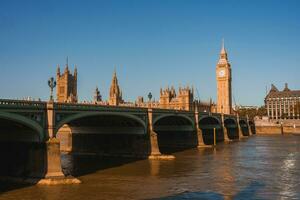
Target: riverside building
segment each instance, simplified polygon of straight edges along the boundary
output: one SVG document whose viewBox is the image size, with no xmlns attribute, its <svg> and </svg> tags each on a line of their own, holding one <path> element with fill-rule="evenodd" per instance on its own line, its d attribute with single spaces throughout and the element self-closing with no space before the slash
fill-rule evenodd
<svg viewBox="0 0 300 200">
<path fill-rule="evenodd" d="M 282 91 L 278 90 L 275 85 L 272 84 L 269 92 L 265 98 L 265 104 L 267 111 L 267 112 L 269 119 L 277 120 L 282 119 L 300 119 L 300 115 L 299 117 L 300 112 L 299 108 L 300 98 L 300 90 L 291 90 L 288 88 L 288 84 L 286 82 L 285 87 Z"/>
</svg>

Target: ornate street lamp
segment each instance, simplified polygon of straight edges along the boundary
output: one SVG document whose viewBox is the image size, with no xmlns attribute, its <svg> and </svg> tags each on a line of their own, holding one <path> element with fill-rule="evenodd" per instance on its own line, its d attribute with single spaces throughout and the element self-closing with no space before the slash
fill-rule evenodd
<svg viewBox="0 0 300 200">
<path fill-rule="evenodd" d="M 151 107 L 151 105 L 152 93 L 150 91 L 148 95 L 149 103 L 148 101 L 148 106 Z"/>
<path fill-rule="evenodd" d="M 151 102 L 152 97 L 152 93 L 150 91 L 148 95 L 149 102 Z"/>
<path fill-rule="evenodd" d="M 56 82 L 52 76 L 48 81 L 48 85 L 50 88 L 50 101 L 53 101 L 53 90 L 56 86 Z"/>
</svg>

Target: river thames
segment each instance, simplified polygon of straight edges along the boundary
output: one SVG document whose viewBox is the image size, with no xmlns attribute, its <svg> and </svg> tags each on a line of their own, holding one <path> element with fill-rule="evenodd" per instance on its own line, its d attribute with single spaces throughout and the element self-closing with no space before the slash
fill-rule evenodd
<svg viewBox="0 0 300 200">
<path fill-rule="evenodd" d="M 252 136 L 241 141 L 228 144 L 219 144 L 216 149 L 192 149 L 175 153 L 176 159 L 171 161 L 142 160 L 99 159 L 92 157 L 72 157 L 67 155 L 63 156 L 64 165 L 69 166 L 64 169 L 65 173 L 74 174 L 81 180 L 83 184 L 56 186 L 29 186 L 1 183 L 0 199 L 37 199 L 56 200 L 71 199 L 75 200 L 88 199 L 214 199 L 300 199 L 300 136 Z"/>
</svg>

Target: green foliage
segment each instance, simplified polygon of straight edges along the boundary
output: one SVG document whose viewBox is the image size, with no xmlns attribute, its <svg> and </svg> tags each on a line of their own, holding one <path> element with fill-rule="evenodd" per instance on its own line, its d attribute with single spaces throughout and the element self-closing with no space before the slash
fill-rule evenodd
<svg viewBox="0 0 300 200">
<path fill-rule="evenodd" d="M 259 117 L 265 116 L 267 115 L 267 111 L 265 107 L 263 106 L 262 106 L 258 108 L 242 108 L 237 110 L 237 111 L 239 115 L 240 116 L 244 117 L 248 116 L 249 118 L 249 119 L 253 120 L 255 116 L 261 116 Z"/>
</svg>

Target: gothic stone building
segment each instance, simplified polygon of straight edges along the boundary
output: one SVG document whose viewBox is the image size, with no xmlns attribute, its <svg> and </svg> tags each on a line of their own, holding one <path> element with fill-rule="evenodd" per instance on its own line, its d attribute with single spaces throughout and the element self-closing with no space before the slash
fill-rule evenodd
<svg viewBox="0 0 300 200">
<path fill-rule="evenodd" d="M 217 62 L 216 70 L 217 90 L 217 112 L 227 114 L 231 114 L 233 113 L 232 106 L 232 95 L 231 80 L 232 82 L 231 66 L 228 60 L 228 58 L 226 50 L 224 44 L 224 40 L 223 42 L 218 63 Z"/>
<path fill-rule="evenodd" d="M 57 70 L 56 80 L 57 82 L 57 102 L 68 103 L 75 103 L 78 101 L 77 92 L 77 69 L 75 65 L 75 68 L 73 76 L 70 71 L 67 63 L 64 71 L 61 75 L 60 71 L 60 67 L 58 65 Z"/>
<path fill-rule="evenodd" d="M 265 98 L 265 104 L 267 111 L 267 112 L 269 119 L 276 119 L 274 120 L 283 119 L 299 119 L 299 112 L 300 94 L 300 90 L 291 90 L 289 89 L 287 84 L 285 84 L 285 88 L 281 91 L 280 91 L 272 84 L 269 92 Z"/>
<path fill-rule="evenodd" d="M 170 90 L 170 88 L 163 89 L 160 89 L 160 97 L 159 104 L 160 108 L 168 109 L 187 110 L 193 110 L 193 100 L 194 92 L 189 87 L 185 87 L 183 88 L 179 87 L 178 94 L 176 92 L 173 86 Z"/>
<path fill-rule="evenodd" d="M 199 112 L 214 112 L 214 105 L 211 100 L 208 102 L 204 102 L 199 100 L 195 100 L 194 97 L 194 89 L 192 89 L 189 86 L 185 87 L 179 87 L 177 94 L 174 88 L 174 87 L 164 89 L 160 89 L 160 96 L 159 103 L 156 105 L 160 108 L 167 109 L 171 109 L 184 110 L 191 111 L 196 109 L 196 106 Z"/>
<path fill-rule="evenodd" d="M 113 76 L 110 88 L 109 99 L 109 105 L 118 105 L 125 102 L 123 100 L 122 97 L 122 91 L 121 91 L 119 86 L 117 76 L 116 71 L 115 69 Z"/>
</svg>

